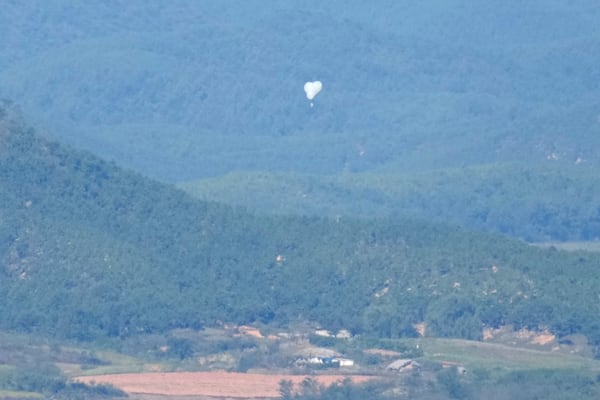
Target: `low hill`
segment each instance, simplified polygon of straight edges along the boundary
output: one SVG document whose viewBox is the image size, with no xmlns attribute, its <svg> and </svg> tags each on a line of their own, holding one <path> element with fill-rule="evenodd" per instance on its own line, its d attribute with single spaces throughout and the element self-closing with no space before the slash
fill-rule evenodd
<svg viewBox="0 0 600 400">
<path fill-rule="evenodd" d="M 199 327 L 226 322 L 243 323 L 256 321 L 284 325 L 297 319 L 314 321 L 330 329 L 345 328 L 382 337 L 416 336 L 413 324 L 425 321 L 432 336 L 479 338 L 484 325 L 546 326 L 557 334 L 584 333 L 595 343 L 600 343 L 600 330 L 596 323 L 599 256 L 589 253 L 565 253 L 552 249 L 533 248 L 522 242 L 500 236 L 475 233 L 452 226 L 403 219 L 398 221 L 255 215 L 245 210 L 197 200 L 172 186 L 157 183 L 92 156 L 39 137 L 16 118 L 10 105 L 4 103 L 0 110 L 0 232 L 1 278 L 0 328 L 90 340 L 102 337 L 164 331 L 178 327 Z"/>
<path fill-rule="evenodd" d="M 543 165 L 535 166 L 520 164 L 494 164 L 455 169 L 448 169 L 416 173 L 349 173 L 327 176 L 288 173 L 238 172 L 215 178 L 208 178 L 178 185 L 198 198 L 242 206 L 265 213 L 302 214 L 333 217 L 353 215 L 367 218 L 378 217 L 394 218 L 411 217 L 443 222 L 448 221 L 476 230 L 489 231 L 519 237 L 529 242 L 554 241 L 597 241 L 600 230 L 600 211 L 597 206 L 600 199 L 600 179 L 595 168 L 579 165 L 568 167 L 554 165 L 552 160 Z"/>
</svg>

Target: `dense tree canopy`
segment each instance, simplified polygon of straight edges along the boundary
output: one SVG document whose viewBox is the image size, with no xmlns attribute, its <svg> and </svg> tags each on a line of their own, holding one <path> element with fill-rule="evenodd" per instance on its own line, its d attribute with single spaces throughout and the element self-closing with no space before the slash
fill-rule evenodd
<svg viewBox="0 0 600 400">
<path fill-rule="evenodd" d="M 511 323 L 529 327 L 547 326 L 561 334 L 581 332 L 600 344 L 600 331 L 596 325 L 599 257 L 590 253 L 570 254 L 532 247 L 520 241 L 467 231 L 454 226 L 405 219 L 395 220 L 326 219 L 311 217 L 260 216 L 240 209 L 199 201 L 168 185 L 157 183 L 82 153 L 37 137 L 34 133 L 5 115 L 1 123 L 0 163 L 2 263 L 0 289 L 5 296 L 0 311 L 1 328 L 46 332 L 83 339 L 164 331 L 176 327 L 199 327 L 223 321 L 285 324 L 298 318 L 318 322 L 332 329 L 345 328 L 384 337 L 414 336 L 413 324 L 425 321 L 435 336 L 479 338 L 482 327 Z"/>
</svg>

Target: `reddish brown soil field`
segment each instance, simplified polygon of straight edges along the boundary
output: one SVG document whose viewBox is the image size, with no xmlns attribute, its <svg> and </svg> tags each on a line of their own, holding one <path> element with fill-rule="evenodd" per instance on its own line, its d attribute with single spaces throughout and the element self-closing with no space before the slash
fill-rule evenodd
<svg viewBox="0 0 600 400">
<path fill-rule="evenodd" d="M 100 383 L 111 384 L 130 394 L 151 394 L 181 396 L 205 396 L 225 398 L 269 398 L 279 397 L 279 381 L 284 380 L 291 380 L 296 385 L 303 381 L 307 376 L 297 375 L 260 374 L 252 373 L 234 373 L 213 371 L 211 372 L 183 372 L 161 373 L 139 373 L 87 376 L 75 378 L 80 382 L 102 384 Z M 375 378 L 371 376 L 351 375 L 315 375 L 311 377 L 317 380 L 320 384 L 329 385 L 349 378 L 356 383 L 362 383 Z"/>
</svg>

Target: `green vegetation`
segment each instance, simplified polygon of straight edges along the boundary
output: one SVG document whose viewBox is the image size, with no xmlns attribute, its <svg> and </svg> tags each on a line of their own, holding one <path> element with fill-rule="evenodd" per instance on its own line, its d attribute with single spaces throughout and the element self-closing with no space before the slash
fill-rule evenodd
<svg viewBox="0 0 600 400">
<path fill-rule="evenodd" d="M 497 164 L 419 173 L 361 173 L 322 177 L 289 173 L 238 173 L 181 184 L 182 188 L 198 198 L 247 207 L 262 212 L 327 216 L 331 217 L 352 215 L 367 218 L 377 217 L 396 218 L 419 218 L 435 221 L 450 221 L 476 230 L 491 231 L 519 237 L 528 241 L 561 240 L 596 240 L 600 231 L 600 211 L 597 206 L 600 199 L 600 177 L 595 169 L 579 166 L 565 167 L 548 164 L 535 167 L 524 164 Z"/>
<path fill-rule="evenodd" d="M 586 371 L 560 370 L 554 370 L 548 369 L 511 372 L 496 378 L 488 376 L 480 371 L 475 372 L 472 376 L 462 374 L 455 368 L 438 371 L 436 378 L 436 395 L 444 399 L 473 399 L 490 398 L 503 400 L 514 399 L 522 400 L 540 398 L 552 400 L 565 399 L 596 399 L 600 394 L 600 384 L 595 375 Z M 438 397 L 424 395 L 424 399 L 433 399 Z"/>
<path fill-rule="evenodd" d="M 284 381 L 280 382 L 280 391 L 282 400 L 335 400 L 339 399 L 352 400 L 368 399 L 377 400 L 383 400 L 391 397 L 381 395 L 381 386 L 372 384 L 358 385 L 352 384 L 350 380 L 346 380 L 340 383 L 327 387 L 322 386 L 316 381 L 310 378 L 307 378 L 296 387 L 289 381 Z"/>
<path fill-rule="evenodd" d="M 41 137 L 20 120 L 11 103 L 0 102 L 0 330 L 57 341 L 32 344 L 0 336 L 0 397 L 75 399 L 123 396 L 116 388 L 73 384 L 67 375 L 199 367 L 194 355 L 217 354 L 211 365 L 238 370 L 289 366 L 278 345 L 252 339 L 240 340 L 202 328 L 251 323 L 274 329 L 307 322 L 334 331 L 345 328 L 358 335 L 351 341 L 309 336 L 311 345 L 328 346 L 373 368 L 380 368 L 386 357 L 362 352 L 365 347 L 393 350 L 423 362 L 423 370 L 364 386 L 344 382 L 326 389 L 307 379 L 296 393 L 285 383 L 280 390 L 285 399 L 417 398 L 428 399 L 599 399 L 598 362 L 581 356 L 481 342 L 482 329 L 510 325 L 515 328 L 548 329 L 566 343 L 573 334 L 585 335 L 599 358 L 600 174 L 598 46 L 600 12 L 595 1 L 538 0 L 481 4 L 469 0 L 387 1 L 377 7 L 340 1 L 279 2 L 275 7 L 254 0 L 151 2 L 96 2 L 74 7 L 66 0 L 3 3 L 0 18 L 0 97 L 14 99 L 43 134 L 114 161 L 108 162 Z M 310 108 L 301 91 L 304 80 L 322 79 L 325 88 Z M 104 350 L 82 351 L 75 344 L 92 342 Z M 427 338 L 417 338 L 416 323 L 427 327 Z M 141 175 L 179 184 L 186 192 Z M 468 368 L 440 368 L 446 360 Z"/>
<path fill-rule="evenodd" d="M 473 4 L 470 0 L 435 1 L 431 3 L 388 1 L 377 7 L 339 1 L 281 2 L 275 6 L 240 0 L 197 2 L 186 0 L 150 6 L 143 0 L 132 0 L 124 4 L 90 3 L 75 9 L 68 0 L 5 4 L 0 19 L 0 37 L 4 38 L 0 60 L 0 94 L 22 105 L 27 115 L 61 140 L 89 150 L 150 176 L 170 181 L 192 180 L 237 171 L 269 171 L 323 174 L 366 171 L 395 173 L 512 162 L 538 166 L 552 159 L 563 168 L 577 162 L 597 168 L 599 164 L 597 52 L 600 14 L 594 1 L 533 0 L 517 4 L 496 2 L 492 5 Z M 311 109 L 301 89 L 304 81 L 320 78 L 325 86 Z"/>
<path fill-rule="evenodd" d="M 42 394 L 34 392 L 13 391 L 11 390 L 0 390 L 0 398 L 7 399 L 33 399 L 42 398 L 43 396 Z"/>
<path fill-rule="evenodd" d="M 470 377 L 462 375 L 456 368 L 440 369 L 431 380 L 423 379 L 417 374 L 407 378 L 404 385 L 400 385 L 392 379 L 364 385 L 355 385 L 347 381 L 326 388 L 309 378 L 295 388 L 290 382 L 282 381 L 280 385 L 280 392 L 283 400 L 313 400 L 370 399 L 380 400 L 417 398 L 427 400 L 445 400 L 458 399 L 463 400 L 489 398 L 501 400 L 516 399 L 520 400 L 541 399 L 553 400 L 564 399 L 596 399 L 600 393 L 600 384 L 592 374 L 555 370 L 521 371 L 504 375 L 502 378 L 492 379 L 482 376 Z"/>
<path fill-rule="evenodd" d="M 69 382 L 56 366 L 49 363 L 44 363 L 40 364 L 22 364 L 5 371 L 0 371 L 0 396 L 3 398 L 46 398 L 51 397 L 58 400 L 79 399 L 89 399 L 104 398 L 125 397 L 125 393 L 109 385 L 90 385 L 74 382 Z"/>
<path fill-rule="evenodd" d="M 600 372 L 600 362 L 574 354 L 566 354 L 562 352 L 554 352 L 544 349 L 540 349 L 512 346 L 508 344 L 500 344 L 454 339 L 437 339 L 423 338 L 416 341 L 423 350 L 424 359 L 435 361 L 446 361 L 462 365 L 471 370 L 483 369 L 490 370 L 513 371 L 523 370 L 560 369 L 577 371 L 578 370 L 586 370 L 594 372 Z"/>
<path fill-rule="evenodd" d="M 0 18 L 0 37 L 5 38 L 0 57 L 0 96 L 14 99 L 47 134 L 151 177 L 170 182 L 193 182 L 185 187 L 204 199 L 294 215 L 424 218 L 514 236 L 529 241 L 597 241 L 600 219 L 598 208 L 600 149 L 596 65 L 600 64 L 595 39 L 600 33 L 597 8 L 592 0 L 566 4 L 559 0 L 537 0 L 509 6 L 500 2 L 484 7 L 465 0 L 436 1 L 434 6 L 414 2 L 373 7 L 333 0 L 326 3 L 311 0 L 301 6 L 287 1 L 272 7 L 250 1 L 210 1 L 200 6 L 188 0 L 149 8 L 143 0 L 131 0 L 125 5 L 88 4 L 73 9 L 66 0 L 6 5 Z M 301 89 L 305 80 L 319 78 L 326 85 L 314 108 L 309 107 Z"/>
<path fill-rule="evenodd" d="M 441 369 L 430 380 L 417 373 L 404 379 L 404 384 L 400 386 L 394 378 L 364 385 L 354 385 L 348 381 L 325 388 L 309 378 L 296 387 L 285 381 L 280 382 L 280 391 L 283 400 L 320 400 L 373 399 L 377 400 L 400 399 L 448 400 L 455 399 L 463 400 L 489 398 L 500 400 L 517 400 L 544 399 L 548 400 L 571 399 L 596 399 L 600 393 L 600 384 L 595 376 L 588 373 L 556 370 L 544 370 L 522 371 L 507 374 L 499 378 L 491 378 L 483 375 L 475 376 L 465 376 L 455 368 Z"/>
<path fill-rule="evenodd" d="M 59 400 L 99 399 L 124 397 L 125 393 L 109 385 L 87 385 L 71 381 L 72 374 L 67 371 L 75 366 L 82 368 L 107 364 L 111 362 L 99 358 L 95 352 L 74 347 L 62 346 L 59 341 L 47 337 L 22 334 L 10 334 L 0 331 L 0 362 L 5 363 L 0 365 L 0 398 L 5 399 L 53 398 Z"/>
<path fill-rule="evenodd" d="M 163 333 L 173 328 L 212 326 L 221 321 L 240 323 L 260 322 L 284 325 L 297 320 L 315 321 L 334 331 L 342 328 L 378 337 L 414 337 L 413 324 L 426 321 L 430 335 L 479 339 L 483 326 L 514 324 L 516 328 L 546 326 L 559 336 L 582 332 L 595 344 L 600 343 L 597 319 L 598 256 L 593 253 L 569 253 L 532 247 L 519 241 L 466 231 L 457 227 L 403 219 L 392 221 L 256 215 L 242 210 L 196 200 L 173 188 L 138 176 L 82 153 L 39 138 L 10 117 L 10 107 L 4 106 L 0 144 L 1 234 L 3 265 L 0 289 L 6 294 L 0 312 L 0 328 L 26 332 L 37 332 L 91 341 L 103 337 L 126 337 L 142 333 Z"/>
<path fill-rule="evenodd" d="M 596 252 L 600 252 L 600 241 L 592 241 L 590 242 L 551 242 L 535 243 L 535 245 L 545 248 L 554 248 L 567 251 L 581 251 Z"/>
<path fill-rule="evenodd" d="M 534 249 L 518 242 L 472 234 L 455 229 L 409 221 L 393 225 L 377 222 L 258 217 L 228 208 L 195 202 L 174 190 L 125 173 L 84 154 L 71 152 L 36 138 L 18 126 L 9 126 L 3 137 L 5 171 L 16 172 L 4 175 L 7 201 L 3 214 L 12 224 L 3 225 L 8 244 L 4 285 L 8 296 L 2 311 L 4 328 L 47 333 L 86 340 L 107 336 L 123 337 L 145 332 L 162 332 L 173 327 L 198 327 L 218 319 L 239 322 L 263 321 L 284 324 L 298 314 L 334 327 L 347 327 L 357 332 L 389 337 L 413 335 L 412 324 L 426 319 L 434 333 L 442 336 L 479 337 L 483 323 L 493 326 L 511 321 L 519 326 L 549 325 L 560 334 L 584 332 L 594 341 L 597 335 L 593 321 L 594 308 L 580 307 L 573 300 L 587 301 L 579 295 L 597 287 L 593 275 L 596 258 Z M 575 282 L 577 296 L 563 287 L 564 275 Z M 183 357 L 188 349 L 183 345 L 172 349 Z M 284 257 L 280 263 L 275 258 L 281 253 Z"/>
<path fill-rule="evenodd" d="M 438 362 L 459 366 L 441 369 L 435 372 L 433 393 L 424 393 L 422 398 L 427 398 L 458 399 L 478 399 L 483 398 L 506 399 L 530 399 L 534 398 L 555 399 L 595 399 L 600 393 L 600 382 L 597 378 L 600 371 L 600 362 L 576 354 L 515 346 L 508 344 L 486 343 L 453 339 L 440 339 L 426 338 L 413 340 L 412 344 L 418 343 L 424 352 L 422 362 Z M 420 378 L 411 380 L 415 390 L 427 390 L 425 371 L 421 371 Z"/>
</svg>

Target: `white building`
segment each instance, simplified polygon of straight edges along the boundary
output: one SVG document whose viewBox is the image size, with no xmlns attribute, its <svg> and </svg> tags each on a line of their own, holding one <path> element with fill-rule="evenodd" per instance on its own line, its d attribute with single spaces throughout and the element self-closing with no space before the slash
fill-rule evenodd
<svg viewBox="0 0 600 400">
<path fill-rule="evenodd" d="M 354 360 L 350 359 L 342 358 L 336 358 L 335 357 L 334 362 L 338 362 L 340 367 L 351 367 L 355 365 Z"/>
</svg>

